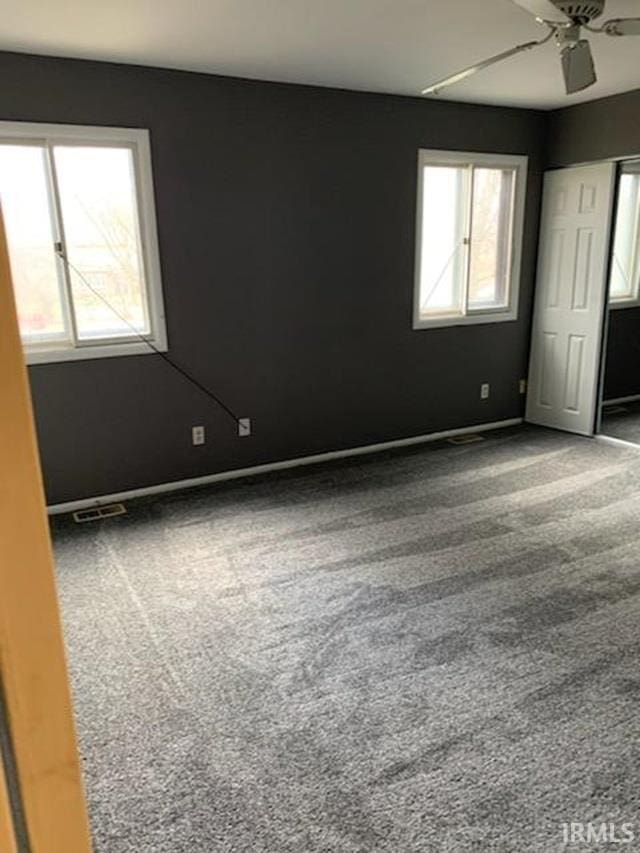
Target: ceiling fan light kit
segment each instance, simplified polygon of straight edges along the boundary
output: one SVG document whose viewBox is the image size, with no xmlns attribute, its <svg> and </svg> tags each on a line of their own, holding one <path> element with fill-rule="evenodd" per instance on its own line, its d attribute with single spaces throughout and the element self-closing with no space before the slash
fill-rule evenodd
<svg viewBox="0 0 640 853">
<path fill-rule="evenodd" d="M 442 89 L 461 81 L 492 65 L 518 54 L 546 44 L 553 36 L 559 49 L 566 93 L 571 94 L 581 91 L 594 84 L 597 78 L 589 41 L 581 37 L 582 27 L 591 33 L 617 37 L 640 34 L 640 18 L 620 18 L 607 20 L 599 27 L 592 26 L 592 22 L 603 14 L 606 0 L 510 0 L 516 5 L 534 16 L 538 23 L 548 28 L 548 34 L 542 39 L 524 43 L 473 65 L 421 90 L 423 95 L 437 95 Z"/>
</svg>

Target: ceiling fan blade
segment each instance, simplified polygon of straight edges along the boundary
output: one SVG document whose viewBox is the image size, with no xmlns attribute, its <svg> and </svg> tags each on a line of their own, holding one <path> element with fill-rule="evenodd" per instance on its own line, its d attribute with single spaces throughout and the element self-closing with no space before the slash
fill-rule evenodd
<svg viewBox="0 0 640 853">
<path fill-rule="evenodd" d="M 549 37 L 541 41 L 533 41 L 525 43 L 473 65 L 423 89 L 421 94 L 424 95 L 438 94 L 440 90 L 463 80 L 492 65 L 519 53 L 533 48 L 545 43 Z"/>
<path fill-rule="evenodd" d="M 574 45 L 565 47 L 561 52 L 562 67 L 567 94 L 572 94 L 587 88 L 595 83 L 597 79 L 589 43 L 586 39 L 582 39 Z"/>
<path fill-rule="evenodd" d="M 535 17 L 544 20 L 563 23 L 570 22 L 570 18 L 559 9 L 549 0 L 512 0 L 510 1 Z"/>
<path fill-rule="evenodd" d="M 640 18 L 623 18 L 621 19 L 611 19 L 604 22 L 601 29 L 608 35 L 613 36 L 640 35 Z"/>
</svg>

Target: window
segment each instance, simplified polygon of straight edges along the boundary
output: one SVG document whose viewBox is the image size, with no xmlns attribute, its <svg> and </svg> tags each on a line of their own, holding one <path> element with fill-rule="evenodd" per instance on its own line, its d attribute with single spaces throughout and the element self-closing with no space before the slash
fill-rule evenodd
<svg viewBox="0 0 640 853">
<path fill-rule="evenodd" d="M 639 248 L 640 234 L 640 162 L 624 164 L 619 178 L 617 207 L 609 283 L 609 300 L 611 307 L 628 307 L 640 304 L 640 252 Z"/>
<path fill-rule="evenodd" d="M 527 157 L 461 153 L 421 150 L 419 156 L 414 328 L 512 320 L 516 318 L 527 163 Z"/>
<path fill-rule="evenodd" d="M 0 198 L 5 224 L 21 335 L 29 363 L 151 352 L 140 336 L 150 340 L 157 349 L 166 349 L 148 133 L 140 130 L 0 122 Z"/>
</svg>

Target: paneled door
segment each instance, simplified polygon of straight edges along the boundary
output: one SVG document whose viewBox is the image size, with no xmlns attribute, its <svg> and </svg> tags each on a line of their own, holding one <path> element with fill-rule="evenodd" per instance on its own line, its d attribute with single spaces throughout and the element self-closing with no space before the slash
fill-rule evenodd
<svg viewBox="0 0 640 853">
<path fill-rule="evenodd" d="M 613 162 L 551 171 L 545 174 L 527 400 L 525 420 L 541 425 L 586 435 L 594 434 L 606 292 L 609 250 L 616 168 Z"/>
</svg>

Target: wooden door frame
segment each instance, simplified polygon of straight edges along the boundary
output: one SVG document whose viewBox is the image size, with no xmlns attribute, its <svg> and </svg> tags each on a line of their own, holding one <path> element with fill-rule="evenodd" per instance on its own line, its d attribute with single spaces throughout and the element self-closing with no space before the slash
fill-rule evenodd
<svg viewBox="0 0 640 853">
<path fill-rule="evenodd" d="M 0 672 L 12 751 L 30 853 L 90 853 L 91 846 L 55 582 L 54 568 L 27 373 L 22 352 L 5 235 L 0 210 L 0 392 L 3 400 L 0 426 Z M 0 780 L 0 849 L 5 850 L 2 841 L 11 838 L 10 806 L 4 774 Z"/>
<path fill-rule="evenodd" d="M 0 850 L 10 853 L 17 853 L 18 849 L 17 847 L 13 816 L 10 803 L 7 784 L 4 769 L 0 760 Z"/>
</svg>

